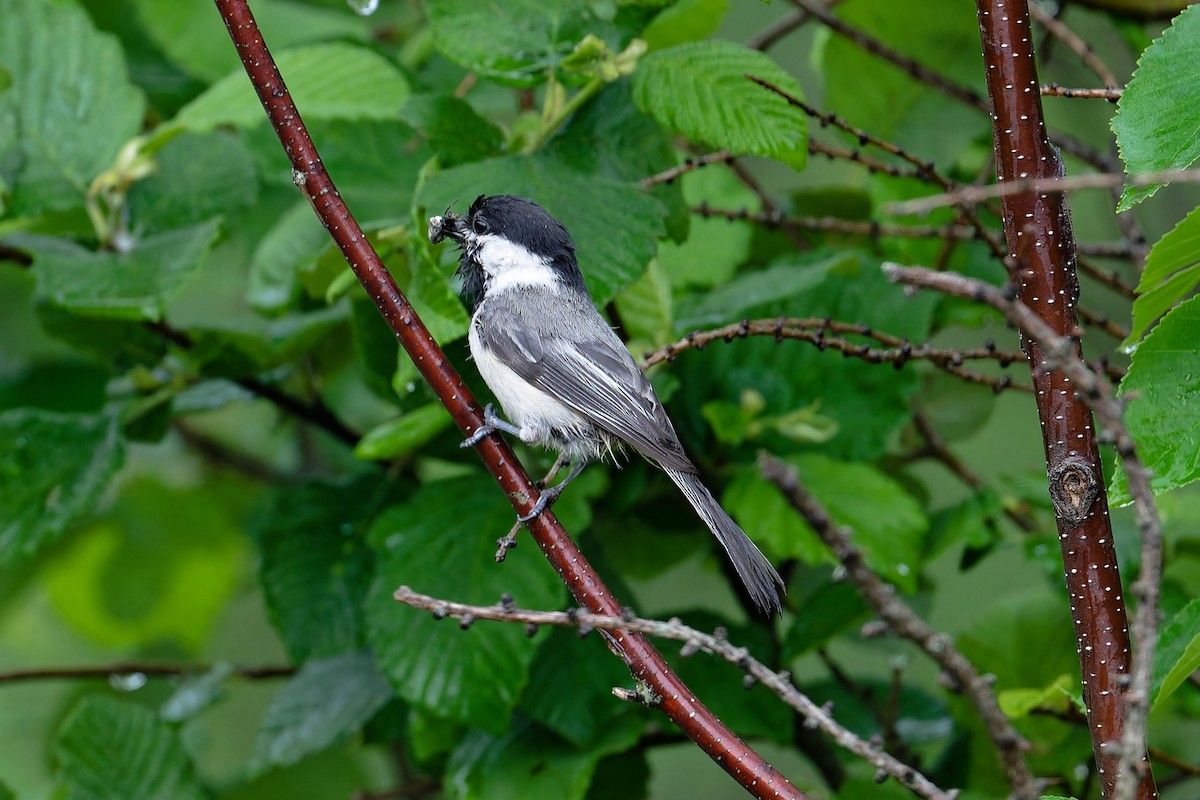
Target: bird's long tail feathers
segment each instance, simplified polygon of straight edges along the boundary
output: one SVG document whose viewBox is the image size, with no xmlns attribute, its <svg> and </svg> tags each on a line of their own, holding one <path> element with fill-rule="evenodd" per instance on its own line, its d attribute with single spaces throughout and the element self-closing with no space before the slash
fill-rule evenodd
<svg viewBox="0 0 1200 800">
<path fill-rule="evenodd" d="M 783 581 L 768 560 L 719 504 L 695 473 L 667 468 L 666 472 L 680 489 L 701 518 L 722 545 L 751 598 L 766 615 L 781 613 L 780 593 L 785 587 Z"/>
</svg>

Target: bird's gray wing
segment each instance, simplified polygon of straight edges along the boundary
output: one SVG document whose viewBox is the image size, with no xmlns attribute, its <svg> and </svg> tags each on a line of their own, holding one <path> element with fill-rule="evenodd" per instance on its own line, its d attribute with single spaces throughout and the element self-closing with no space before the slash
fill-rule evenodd
<svg viewBox="0 0 1200 800">
<path fill-rule="evenodd" d="M 628 442 L 642 455 L 666 467 L 694 471 L 681 446 L 673 427 L 651 385 L 641 372 L 620 340 L 592 309 L 587 325 L 579 326 L 579 317 L 574 317 L 570 338 L 562 334 L 564 326 L 555 324 L 554 315 L 538 317 L 531 325 L 528 317 L 500 313 L 477 319 L 477 331 L 484 344 L 499 359 L 523 378 L 562 402 L 603 430 Z"/>
</svg>

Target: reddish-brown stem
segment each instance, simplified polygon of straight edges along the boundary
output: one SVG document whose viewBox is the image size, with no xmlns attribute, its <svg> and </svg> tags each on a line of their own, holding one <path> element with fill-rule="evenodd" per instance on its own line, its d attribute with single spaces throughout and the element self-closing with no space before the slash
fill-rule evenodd
<svg viewBox="0 0 1200 800">
<path fill-rule="evenodd" d="M 385 320 L 461 429 L 469 433 L 484 423 L 479 406 L 381 262 L 337 190 L 322 163 L 245 0 L 214 0 L 234 43 L 244 67 L 291 162 L 295 184 L 302 189 Z M 806 796 L 727 728 L 691 692 L 644 636 L 615 631 L 608 640 L 610 648 L 624 660 L 634 679 L 645 684 L 659 700 L 655 705 L 755 797 L 802 798 Z M 621 615 L 622 608 L 551 513 L 541 513 L 530 524 L 531 534 L 580 604 L 596 614 Z M 539 494 L 507 444 L 498 436 L 488 436 L 475 446 L 489 471 L 520 514 L 529 511 Z"/>
<path fill-rule="evenodd" d="M 1119 573 L 1092 413 L 1076 396 L 1076 384 L 1061 371 L 1048 369 L 1046 353 L 1039 344 L 1023 333 L 1021 343 L 1028 356 L 1040 421 L 1081 667 L 1082 685 L 1093 749 L 1105 796 L 1112 796 L 1118 772 L 1118 754 L 1110 744 L 1120 741 L 1125 721 L 1124 693 L 1130 667 L 1130 646 L 1124 596 Z M 1000 182 L 1058 178 L 1064 174 L 1063 162 L 1046 137 L 1027 0 L 976 0 L 992 116 L 997 176 Z M 1080 352 L 1075 311 L 1078 295 L 1075 244 L 1066 197 L 1060 192 L 1028 192 L 1005 195 L 1001 200 L 1010 264 L 1010 278 L 1022 303 L 1033 311 L 1056 335 L 1071 339 Z M 1157 795 L 1148 768 L 1137 792 L 1138 800 L 1146 800 Z"/>
</svg>

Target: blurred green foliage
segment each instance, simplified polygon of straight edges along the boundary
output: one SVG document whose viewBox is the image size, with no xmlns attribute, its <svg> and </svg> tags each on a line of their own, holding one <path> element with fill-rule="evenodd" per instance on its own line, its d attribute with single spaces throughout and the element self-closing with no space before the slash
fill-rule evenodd
<svg viewBox="0 0 1200 800">
<path fill-rule="evenodd" d="M 0 671 L 128 662 L 191 665 L 169 679 L 125 667 L 108 680 L 0 682 L 0 798 L 346 798 L 359 790 L 470 798 L 740 797 L 740 789 L 649 710 L 612 699 L 610 688 L 633 683 L 598 637 L 479 622 L 467 632 L 393 602 L 397 585 L 459 601 L 560 609 L 569 596 L 527 538 L 499 565 L 492 555 L 513 514 L 360 289 L 292 181 L 290 169 L 209 0 L 0 0 Z M 949 210 L 923 220 L 889 218 L 884 203 L 931 192 L 900 159 L 825 125 L 743 77 L 750 72 L 930 161 L 950 180 L 970 183 L 992 163 L 988 117 L 812 23 L 762 52 L 744 45 L 794 9 L 752 0 L 384 0 L 375 16 L 357 17 L 343 0 L 256 0 L 252 6 L 331 175 L 402 288 L 474 391 L 485 391 L 467 357 L 452 252 L 425 240 L 425 218 L 489 192 L 523 193 L 543 204 L 572 230 L 590 289 L 638 356 L 698 329 L 778 315 L 856 323 L 915 344 L 1016 349 L 1016 337 L 977 305 L 905 292 L 882 278 L 881 261 L 934 264 L 998 282 L 1004 273 L 979 243 L 761 225 L 775 213 L 889 224 L 955 221 Z M 967 383 L 924 362 L 870 363 L 809 341 L 733 336 L 655 367 L 652 377 L 712 489 L 789 578 L 788 614 L 768 623 L 747 613 L 707 535 L 668 481 L 643 463 L 591 468 L 555 509 L 618 596 L 641 613 L 716 628 L 781 670 L 855 733 L 880 740 L 964 799 L 1004 796 L 1007 785 L 977 717 L 914 646 L 861 631 L 870 614 L 821 542 L 754 466 L 760 448 L 785 456 L 886 579 L 994 679 L 1002 703 L 1030 744 L 1029 761 L 1065 795 L 1096 797 L 1088 738 L 1075 712 L 1079 681 L 1036 417 L 1028 395 Z M 1130 422 L 1160 490 L 1168 549 L 1150 743 L 1184 760 L 1200 758 L 1200 693 L 1188 677 L 1200 662 L 1200 524 L 1198 404 L 1196 193 L 1170 186 L 1135 213 L 1155 244 L 1136 303 L 1085 276 L 1082 303 L 1135 330 L 1126 345 L 1089 330 L 1085 352 L 1129 363 Z M 731 665 L 669 655 L 698 696 L 815 797 L 909 796 L 807 730 L 761 685 L 747 691 Z M 1148 50 L 1112 124 L 1131 172 L 1190 164 L 1200 106 L 1186 43 L 1200 13 L 1193 8 Z M 837 15 L 966 88 L 984 86 L 974 9 L 958 0 L 846 0 Z M 1065 17 L 1124 77 L 1155 30 L 1073 7 Z M 1046 99 L 1051 125 L 1107 152 L 1112 108 L 1098 101 Z M 1077 196 L 1074 224 L 1084 242 L 1122 237 L 1107 194 Z M 1043 43 L 1042 77 L 1071 86 L 1096 81 L 1058 41 Z M 720 147 L 738 156 L 648 187 L 642 180 Z M 1138 568 L 1131 514 L 1112 515 L 1126 580 Z M 809 142 L 865 154 L 889 169 L 865 170 L 861 159 L 814 157 Z M 922 437 L 917 412 L 977 481 Z M 1128 260 L 1102 264 L 1132 286 L 1140 280 Z M 294 667 L 271 679 L 251 680 L 242 667 Z M 547 454 L 519 449 L 531 472 L 549 467 Z M 965 367 L 995 379 L 1007 367 L 984 360 Z M 1194 778 L 1162 796 L 1195 797 Z M 852 332 L 851 349 L 880 342 Z"/>
</svg>

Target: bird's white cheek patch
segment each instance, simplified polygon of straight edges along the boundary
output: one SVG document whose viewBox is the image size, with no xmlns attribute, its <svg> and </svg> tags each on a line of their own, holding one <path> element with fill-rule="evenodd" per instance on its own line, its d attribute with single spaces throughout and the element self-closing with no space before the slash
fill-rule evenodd
<svg viewBox="0 0 1200 800">
<path fill-rule="evenodd" d="M 494 235 L 489 234 L 478 237 L 478 260 L 489 279 L 488 291 L 494 291 L 517 286 L 538 286 L 552 288 L 557 287 L 557 276 L 544 258 L 533 253 L 524 246 Z"/>
</svg>

